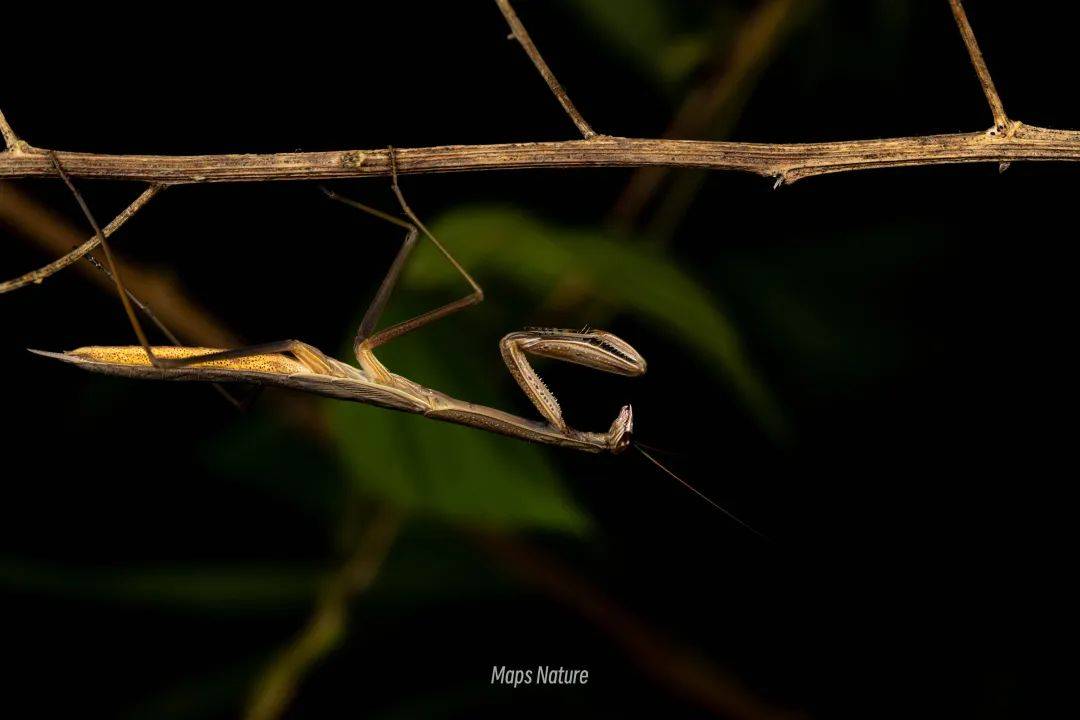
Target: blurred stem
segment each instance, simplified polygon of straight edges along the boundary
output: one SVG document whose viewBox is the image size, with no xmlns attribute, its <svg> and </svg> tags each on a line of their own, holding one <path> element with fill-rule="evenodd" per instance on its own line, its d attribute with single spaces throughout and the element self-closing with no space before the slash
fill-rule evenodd
<svg viewBox="0 0 1080 720">
<path fill-rule="evenodd" d="M 282 716 L 294 697 L 300 684 L 316 663 L 323 659 L 339 645 L 344 635 L 348 619 L 348 609 L 352 600 L 372 585 L 400 530 L 402 518 L 398 510 L 383 505 L 363 531 L 353 553 L 328 580 L 320 593 L 312 615 L 298 636 L 278 654 L 255 683 L 244 717 L 248 720 L 273 720 Z"/>
<path fill-rule="evenodd" d="M 129 262 L 122 262 L 125 284 L 159 316 L 164 324 L 175 329 L 179 336 L 193 342 L 212 347 L 231 347 L 240 344 L 239 339 L 207 310 L 191 300 L 177 281 L 171 275 Z M 10 183 L 0 183 L 0 222 L 35 243 L 51 255 L 63 256 L 86 240 L 86 233 L 60 217 L 51 209 L 26 194 Z M 79 270 L 102 290 L 116 292 L 111 279 L 88 264 L 78 263 Z"/>
<path fill-rule="evenodd" d="M 743 109 L 752 87 L 773 56 L 780 42 L 794 24 L 795 19 L 804 13 L 808 4 L 805 0 L 763 0 L 741 25 L 729 49 L 714 61 L 714 67 L 704 80 L 688 92 L 664 134 L 664 138 L 696 139 L 706 137 L 724 137 L 729 133 Z M 646 207 L 656 195 L 671 172 L 671 168 L 655 167 L 636 170 L 609 215 L 610 224 L 624 231 L 636 227 Z M 689 171 L 680 175 L 657 217 L 664 218 L 662 226 L 670 226 L 672 216 L 680 216 L 692 201 L 705 177 L 702 171 Z"/>
</svg>

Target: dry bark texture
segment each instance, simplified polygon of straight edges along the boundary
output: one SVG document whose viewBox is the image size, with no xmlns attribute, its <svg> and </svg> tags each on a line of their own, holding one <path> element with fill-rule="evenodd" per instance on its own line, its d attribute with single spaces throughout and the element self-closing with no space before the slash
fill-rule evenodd
<svg viewBox="0 0 1080 720">
<path fill-rule="evenodd" d="M 984 132 L 803 144 L 778 144 L 623 138 L 596 136 L 590 139 L 554 142 L 440 146 L 396 149 L 399 173 L 416 174 L 515 169 L 661 166 L 749 172 L 790 182 L 813 176 L 866 169 L 961 163 L 1030 161 L 1080 161 L 1080 131 L 1048 129 L 1011 122 L 1012 132 L 1002 133 L 994 129 Z M 319 180 L 390 175 L 389 154 L 386 149 L 266 154 L 200 155 L 193 156 L 119 155 L 60 152 L 55 154 L 70 176 L 90 179 L 131 180 L 173 185 L 177 184 L 296 180 Z M 53 177 L 57 174 L 46 152 L 0 152 L 0 178 Z"/>
</svg>

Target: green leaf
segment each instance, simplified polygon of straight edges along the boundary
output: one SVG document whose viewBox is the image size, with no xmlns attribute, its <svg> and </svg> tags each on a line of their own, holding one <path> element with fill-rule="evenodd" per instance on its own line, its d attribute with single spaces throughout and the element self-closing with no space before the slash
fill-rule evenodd
<svg viewBox="0 0 1080 720">
<path fill-rule="evenodd" d="M 568 228 L 550 224 L 512 207 L 473 206 L 458 208 L 440 217 L 433 225 L 433 231 L 448 244 L 459 261 L 477 275 L 512 284 L 539 299 L 567 284 L 586 289 L 592 297 L 653 326 L 658 334 L 664 335 L 700 356 L 727 381 L 766 430 L 779 437 L 787 433 L 787 424 L 776 400 L 748 358 L 736 328 L 709 291 L 659 249 L 613 237 L 597 230 Z M 405 283 L 414 288 L 445 288 L 460 285 L 460 280 L 446 270 L 445 260 L 427 245 L 420 246 L 405 273 Z"/>
</svg>

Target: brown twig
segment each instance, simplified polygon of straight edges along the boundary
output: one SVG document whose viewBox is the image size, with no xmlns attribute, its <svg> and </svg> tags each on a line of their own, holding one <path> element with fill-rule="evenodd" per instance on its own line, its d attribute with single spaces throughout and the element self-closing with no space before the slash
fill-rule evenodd
<svg viewBox="0 0 1080 720">
<path fill-rule="evenodd" d="M 26 151 L 28 147 L 24 142 L 20 140 L 3 114 L 0 110 L 0 135 L 2 135 L 4 140 L 6 151 L 12 153 L 21 153 Z"/>
<path fill-rule="evenodd" d="M 683 167 L 746 172 L 785 180 L 786 184 L 814 176 L 871 169 L 965 163 L 1027 161 L 1080 161 L 1080 131 L 1050 129 L 1018 124 L 1012 136 L 981 132 L 805 144 L 777 144 L 598 137 L 574 141 L 404 148 L 396 150 L 400 174 L 412 174 L 547 168 L 625 167 Z M 57 156 L 71 177 L 176 184 L 298 180 L 306 181 L 390 176 L 389 158 L 386 149 L 253 155 L 156 156 L 57 152 Z M 0 156 L 0 179 L 56 176 L 48 157 L 37 153 L 13 156 L 4 152 Z"/>
<path fill-rule="evenodd" d="M 998 94 L 994 83 L 962 4 L 961 0 L 949 0 L 951 8 L 959 30 L 991 110 L 996 129 L 999 133 L 1008 131 L 1012 124 L 1006 113 L 1002 102 Z"/>
<path fill-rule="evenodd" d="M 452 172 L 550 168 L 621 167 L 679 167 L 744 172 L 781 179 L 789 184 L 805 178 L 858 170 L 965 163 L 1028 161 L 1080 162 L 1080 131 L 1058 130 L 1014 123 L 1013 135 L 980 132 L 805 144 L 781 144 L 617 138 L 602 136 L 575 141 L 412 148 L 396 149 L 400 174 L 428 174 Z M 57 152 L 57 156 L 72 178 L 143 181 L 171 185 L 182 184 L 298 180 L 304 181 L 390 176 L 389 158 L 385 149 L 252 155 L 146 156 Z M 0 155 L 0 178 L 44 177 L 56 174 L 46 156 L 35 153 L 19 156 Z"/>
<path fill-rule="evenodd" d="M 586 140 L 598 136 L 576 108 L 532 41 L 526 29 L 520 21 L 508 0 L 496 0 L 497 5 L 504 16 L 512 31 L 512 36 L 518 41 L 545 81 L 554 95 Z"/>
<path fill-rule="evenodd" d="M 148 305 L 155 308 L 163 323 L 174 329 L 178 335 L 196 344 L 212 347 L 232 347 L 240 343 L 239 338 L 208 311 L 190 299 L 174 278 L 147 267 L 123 260 L 122 264 L 126 286 Z M 84 232 L 60 218 L 47 206 L 35 200 L 12 184 L 3 182 L 0 186 L 0 223 L 33 241 L 47 252 L 54 255 L 69 253 L 62 258 L 65 266 L 93 249 L 92 244 L 96 238 L 83 242 Z M 102 289 L 115 291 L 114 283 L 110 278 L 89 264 L 79 265 L 87 277 Z M 111 235 L 122 223 L 115 221 L 102 230 Z M 29 282 L 35 282 L 32 273 Z"/>
<path fill-rule="evenodd" d="M 101 243 L 101 237 L 108 238 L 114 233 L 155 196 L 164 187 L 160 185 L 152 185 L 145 190 L 126 208 L 111 221 L 100 233 L 93 236 L 51 263 L 13 279 L 0 283 L 0 294 L 12 291 L 30 284 L 39 284 L 48 277 L 76 262 L 97 248 Z M 18 218 L 17 214 L 13 212 L 12 217 Z M 22 203 L 23 209 L 26 203 Z"/>
</svg>

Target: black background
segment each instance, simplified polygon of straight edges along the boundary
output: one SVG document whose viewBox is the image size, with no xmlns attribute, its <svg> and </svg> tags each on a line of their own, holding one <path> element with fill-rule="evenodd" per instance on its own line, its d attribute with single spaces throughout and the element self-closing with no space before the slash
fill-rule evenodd
<svg viewBox="0 0 1080 720">
<path fill-rule="evenodd" d="M 642 441 L 683 451 L 678 469 L 773 539 L 765 544 L 635 460 L 558 459 L 601 531 L 589 544 L 536 539 L 653 626 L 720 666 L 767 703 L 811 716 L 1027 715 L 1073 684 L 1067 579 L 1074 569 L 1071 493 L 1075 402 L 1073 264 L 1076 170 L 1068 165 L 1019 163 L 1000 176 L 992 165 L 904 169 L 814 179 L 774 192 L 763 178 L 713 174 L 669 250 L 702 278 L 735 317 L 750 352 L 792 419 L 793 435 L 781 442 L 763 432 L 721 385 L 695 382 L 698 361 L 653 335 L 643 342 L 651 374 L 632 390 Z M 574 133 L 489 2 L 230 9 L 189 5 L 6 18 L 0 56 L 0 105 L 16 130 L 36 146 L 119 153 L 255 152 L 560 139 Z M 332 557 L 332 539 L 318 518 L 206 468 L 197 448 L 242 419 L 208 393 L 94 378 L 46 363 L 22 350 L 130 341 L 117 301 L 70 272 L 0 299 L 4 404 L 1 552 L 10 567 L 62 567 L 77 588 L 83 570 L 229 561 L 290 563 Z M 448 715 L 648 712 L 695 716 L 706 711 L 649 678 L 593 624 L 532 591 L 507 590 L 479 599 L 399 606 L 357 604 L 356 635 L 303 685 L 296 717 L 373 713 L 430 716 L 429 700 Z M 174 273 L 189 291 L 252 342 L 296 336 L 328 350 L 341 345 L 396 248 L 357 240 L 357 219 L 333 210 L 310 184 L 282 184 L 172 188 L 144 212 L 119 244 L 123 254 Z M 303 622 L 304 605 L 269 614 L 180 612 L 59 591 L 14 575 L 3 586 L 4 703 L 28 702 L 43 715 L 65 709 L 181 716 L 234 715 L 252 672 Z M 990 116 L 945 2 L 912 3 L 892 14 L 879 3 L 828 3 L 789 39 L 756 87 L 732 137 L 761 141 L 813 141 L 976 130 L 990 126 Z M 968 9 L 1009 113 L 1024 122 L 1051 127 L 1079 127 L 1073 10 L 974 1 Z M 650 89 L 562 5 L 530 2 L 517 9 L 584 115 L 603 133 L 645 137 L 661 134 L 678 101 Z M 411 177 L 404 182 L 412 204 L 425 218 L 475 199 L 515 203 L 570 224 L 599 224 L 629 176 L 629 170 L 523 172 Z M 587 666 L 593 679 L 585 690 L 491 689 L 490 665 L 540 665 Z M 109 218 L 138 191 L 132 184 L 79 183 L 100 218 Z M 811 343 L 800 355 L 778 335 L 762 298 L 785 301 Z M 0 267 L 11 277 L 48 258 L 7 232 Z M 58 181 L 19 183 L 77 222 L 77 209 Z M 590 376 L 570 371 L 557 382 L 566 405 L 585 409 Z M 385 180 L 336 183 L 335 188 L 392 208 Z M 621 315 L 614 330 L 635 338 L 635 318 Z M 607 401 L 589 420 L 601 425 L 613 404 Z"/>
</svg>

